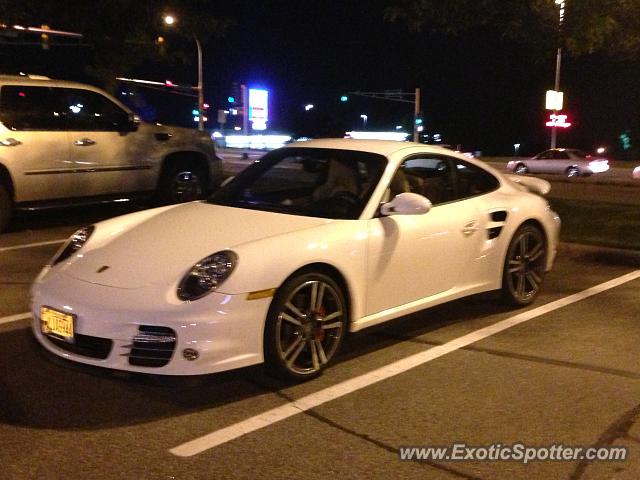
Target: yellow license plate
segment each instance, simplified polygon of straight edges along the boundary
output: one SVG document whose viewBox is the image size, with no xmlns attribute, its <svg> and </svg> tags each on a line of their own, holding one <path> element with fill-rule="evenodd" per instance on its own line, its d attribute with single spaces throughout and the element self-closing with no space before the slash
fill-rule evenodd
<svg viewBox="0 0 640 480">
<path fill-rule="evenodd" d="M 43 306 L 40 313 L 41 325 L 42 333 L 46 335 L 52 335 L 72 343 L 74 340 L 74 316 Z"/>
</svg>

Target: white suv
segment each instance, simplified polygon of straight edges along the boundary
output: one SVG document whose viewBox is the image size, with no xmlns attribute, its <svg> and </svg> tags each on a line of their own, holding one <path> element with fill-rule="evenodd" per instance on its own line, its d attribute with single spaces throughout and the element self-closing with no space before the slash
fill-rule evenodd
<svg viewBox="0 0 640 480">
<path fill-rule="evenodd" d="M 205 132 L 143 122 L 120 102 L 100 89 L 88 85 L 33 76 L 0 76 L 0 232 L 5 228 L 14 209 L 31 209 L 47 206 L 106 200 L 134 193 L 154 193 L 164 202 L 189 201 L 203 196 L 222 180 L 222 161 L 215 155 L 214 144 Z"/>
</svg>

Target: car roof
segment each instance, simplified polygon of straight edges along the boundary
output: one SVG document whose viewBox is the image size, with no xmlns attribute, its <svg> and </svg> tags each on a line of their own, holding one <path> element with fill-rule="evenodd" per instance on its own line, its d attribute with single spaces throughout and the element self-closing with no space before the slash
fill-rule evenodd
<svg viewBox="0 0 640 480">
<path fill-rule="evenodd" d="M 52 79 L 48 77 L 37 75 L 12 75 L 0 74 L 0 84 L 32 86 L 36 85 L 41 86 L 45 86 L 47 85 L 59 87 L 65 87 L 98 90 L 97 88 L 91 85 L 70 81 Z"/>
<path fill-rule="evenodd" d="M 342 138 L 327 138 L 325 139 L 317 139 L 292 143 L 287 145 L 287 147 L 305 148 L 323 148 L 349 150 L 376 153 L 388 157 L 393 154 L 402 150 L 413 149 L 419 147 L 422 151 L 437 154 L 445 154 L 451 156 L 452 151 L 438 146 L 429 145 L 410 142 L 387 140 L 365 140 Z"/>
</svg>

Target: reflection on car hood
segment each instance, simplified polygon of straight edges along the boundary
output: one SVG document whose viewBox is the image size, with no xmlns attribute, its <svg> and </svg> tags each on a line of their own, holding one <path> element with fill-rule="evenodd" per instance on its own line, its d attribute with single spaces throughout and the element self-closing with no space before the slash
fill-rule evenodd
<svg viewBox="0 0 640 480">
<path fill-rule="evenodd" d="M 108 228 L 113 228 L 113 238 L 99 248 L 81 251 L 82 255 L 62 268 L 64 273 L 77 279 L 106 286 L 121 288 L 138 288 L 151 284 L 164 284 L 177 283 L 194 264 L 206 256 L 221 250 L 230 249 L 257 240 L 325 224 L 331 220 L 319 218 L 288 215 L 195 202 L 165 210 L 119 233 L 117 224 L 110 223 Z"/>
</svg>

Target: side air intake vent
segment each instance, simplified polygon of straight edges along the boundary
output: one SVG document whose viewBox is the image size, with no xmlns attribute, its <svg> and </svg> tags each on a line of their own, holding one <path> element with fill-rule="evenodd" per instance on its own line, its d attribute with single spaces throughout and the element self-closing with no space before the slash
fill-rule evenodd
<svg viewBox="0 0 640 480">
<path fill-rule="evenodd" d="M 490 222 L 487 227 L 487 236 L 489 240 L 497 238 L 500 234 L 505 224 L 508 214 L 507 210 L 500 210 L 494 211 L 489 214 L 490 218 Z"/>
<path fill-rule="evenodd" d="M 506 221 L 507 215 L 507 211 L 495 211 L 491 213 L 491 220 L 495 222 L 502 222 Z"/>
</svg>

